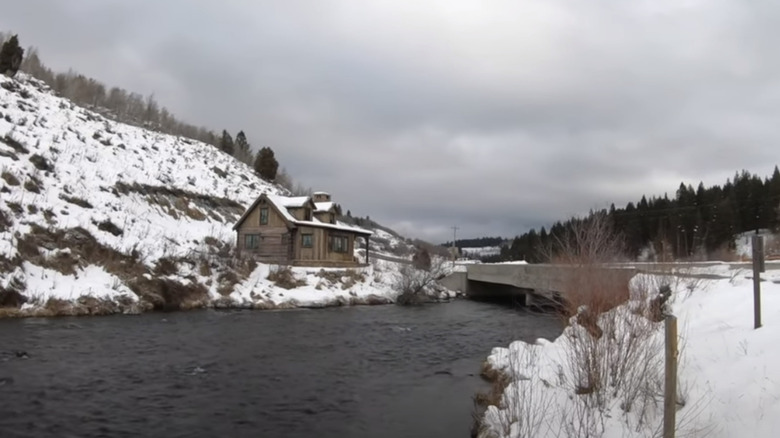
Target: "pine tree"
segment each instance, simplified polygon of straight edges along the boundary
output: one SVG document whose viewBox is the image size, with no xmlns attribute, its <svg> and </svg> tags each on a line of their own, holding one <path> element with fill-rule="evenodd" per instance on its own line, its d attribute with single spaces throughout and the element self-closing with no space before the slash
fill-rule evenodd
<svg viewBox="0 0 780 438">
<path fill-rule="evenodd" d="M 229 133 L 225 130 L 223 130 L 222 136 L 219 144 L 219 148 L 224 152 L 230 155 L 233 155 L 235 149 L 233 140 Z"/>
<path fill-rule="evenodd" d="M 0 49 L 0 73 L 4 74 L 12 78 L 18 71 L 22 63 L 24 51 L 25 50 L 20 47 L 17 35 L 14 35 L 2 45 L 2 49 Z"/>
<path fill-rule="evenodd" d="M 249 154 L 250 150 L 250 146 L 247 140 L 245 133 L 241 130 L 237 135 L 235 141 L 235 146 L 237 150 L 245 154 Z"/>
<path fill-rule="evenodd" d="M 273 150 L 268 147 L 263 147 L 258 152 L 254 164 L 255 171 L 264 179 L 270 181 L 274 181 L 276 177 L 279 165 L 278 161 L 275 158 Z"/>
</svg>

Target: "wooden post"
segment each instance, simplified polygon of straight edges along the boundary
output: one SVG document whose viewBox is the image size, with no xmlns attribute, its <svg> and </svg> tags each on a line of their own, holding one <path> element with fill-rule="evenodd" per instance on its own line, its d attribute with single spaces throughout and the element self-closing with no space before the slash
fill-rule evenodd
<svg viewBox="0 0 780 438">
<path fill-rule="evenodd" d="M 677 340 L 677 318 L 672 315 L 667 315 L 665 319 L 665 380 L 664 413 L 663 438 L 675 438 L 676 413 L 677 377 L 677 361 L 678 357 Z"/>
<path fill-rule="evenodd" d="M 764 269 L 764 262 L 763 239 L 761 235 L 752 235 L 752 242 L 753 274 L 753 289 L 754 311 L 754 328 L 756 329 L 761 327 L 761 303 L 760 280 L 760 274 Z"/>
</svg>

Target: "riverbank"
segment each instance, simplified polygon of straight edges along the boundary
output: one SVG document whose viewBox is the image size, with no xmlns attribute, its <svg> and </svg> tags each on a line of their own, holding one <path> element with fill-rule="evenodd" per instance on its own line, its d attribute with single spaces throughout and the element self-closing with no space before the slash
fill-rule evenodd
<svg viewBox="0 0 780 438">
<path fill-rule="evenodd" d="M 123 284 L 118 278 L 95 265 L 69 275 L 25 263 L 25 295 L 20 295 L 24 301 L 17 307 L 0 307 L 0 317 L 31 317 L 136 314 L 157 310 L 189 310 L 205 308 L 270 310 L 394 304 L 399 294 L 396 287 L 400 273 L 396 263 L 378 260 L 365 267 L 344 269 L 338 268 L 304 268 L 258 264 L 245 278 L 226 288 L 224 282 L 214 281 L 213 275 L 190 273 L 183 277 L 175 275 L 148 278 L 147 286 L 151 289 L 139 293 Z M 428 289 L 432 301 L 446 301 L 456 297 L 456 293 L 439 286 L 434 286 Z M 176 303 L 167 308 L 165 303 Z"/>
<path fill-rule="evenodd" d="M 507 348 L 494 348 L 487 360 L 486 371 L 497 381 L 500 394 L 484 415 L 479 436 L 485 438 L 585 436 L 617 438 L 624 437 L 655 436 L 662 422 L 663 372 L 663 324 L 646 318 L 650 298 L 643 292 L 663 284 L 672 286 L 671 309 L 678 318 L 680 345 L 677 427 L 679 436 L 731 437 L 735 436 L 774 437 L 780 425 L 780 375 L 775 369 L 780 357 L 775 346 L 780 325 L 780 270 L 770 270 L 762 275 L 762 306 L 764 327 L 753 330 L 752 273 L 746 270 L 728 269 L 718 265 L 710 270 L 726 278 L 691 282 L 669 277 L 640 275 L 632 280 L 632 301 L 600 316 L 598 322 L 600 337 L 596 337 L 574 320 L 555 341 L 514 342 Z M 585 367 L 582 359 L 595 359 Z"/>
</svg>

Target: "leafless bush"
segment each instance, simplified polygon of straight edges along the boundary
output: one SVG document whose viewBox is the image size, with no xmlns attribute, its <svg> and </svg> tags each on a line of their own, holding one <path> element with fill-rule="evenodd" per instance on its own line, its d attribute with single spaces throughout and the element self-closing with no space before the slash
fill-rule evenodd
<svg viewBox="0 0 780 438">
<path fill-rule="evenodd" d="M 83 208 L 91 209 L 94 206 L 89 202 L 82 198 L 61 194 L 60 199 Z"/>
<path fill-rule="evenodd" d="M 617 400 L 626 415 L 627 426 L 636 430 L 655 427 L 655 408 L 662 396 L 663 370 L 663 341 L 659 334 L 660 326 L 650 318 L 651 300 L 658 295 L 660 284 L 644 284 L 630 296 L 629 280 L 633 272 L 606 268 L 603 264 L 623 260 L 623 240 L 613 230 L 607 215 L 597 213 L 587 219 L 576 221 L 567 235 L 558 237 L 554 261 L 566 264 L 571 268 L 564 281 L 566 303 L 564 314 L 570 326 L 565 331 L 562 340 L 565 344 L 563 362 L 569 390 L 577 395 L 573 400 L 574 408 L 564 414 L 564 430 L 568 436 L 600 436 L 604 430 L 603 412 L 607 412 L 610 401 Z"/>
<path fill-rule="evenodd" d="M 35 178 L 37 177 L 32 176 L 27 179 L 24 184 L 24 187 L 27 191 L 38 194 L 40 193 L 42 184 L 39 179 Z"/>
<path fill-rule="evenodd" d="M 545 434 L 554 426 L 555 420 L 554 397 L 548 389 L 551 385 L 540 376 L 540 370 L 538 365 L 539 351 L 535 346 L 524 346 L 519 350 L 513 350 L 510 345 L 509 364 L 509 370 L 523 370 L 523 375 L 514 375 L 511 382 L 506 386 L 498 409 L 494 410 L 489 414 L 494 416 L 494 422 L 501 425 L 503 433 L 507 436 L 511 433 L 518 437 L 534 437 Z"/>
<path fill-rule="evenodd" d="M 7 170 L 3 170 L 2 175 L 2 177 L 8 185 L 12 186 L 16 186 L 20 185 L 20 181 L 14 174 Z"/>
<path fill-rule="evenodd" d="M 436 281 L 441 278 L 447 273 L 446 264 L 446 260 L 442 258 L 434 258 L 431 262 L 430 269 L 419 269 L 412 265 L 403 264 L 400 268 L 394 286 L 397 291 L 400 292 L 396 302 L 402 305 L 410 305 L 419 304 L 429 300 L 431 293 Z"/>
<path fill-rule="evenodd" d="M 98 230 L 105 231 L 115 236 L 120 236 L 123 234 L 123 230 L 108 219 L 97 224 Z"/>
</svg>

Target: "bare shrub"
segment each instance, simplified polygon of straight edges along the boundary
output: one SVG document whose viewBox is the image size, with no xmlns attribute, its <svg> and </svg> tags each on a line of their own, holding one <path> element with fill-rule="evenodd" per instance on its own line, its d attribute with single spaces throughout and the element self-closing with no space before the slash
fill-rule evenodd
<svg viewBox="0 0 780 438">
<path fill-rule="evenodd" d="M 20 185 L 20 180 L 12 173 L 6 170 L 5 169 L 2 173 L 2 177 L 8 185 L 12 186 L 16 186 Z"/>
<path fill-rule="evenodd" d="M 419 269 L 412 265 L 402 265 L 400 269 L 394 285 L 395 289 L 400 293 L 396 301 L 397 304 L 404 305 L 411 305 L 420 304 L 430 300 L 436 285 L 436 281 L 445 276 L 447 272 L 445 259 L 441 258 L 436 258 L 432 261 L 430 269 Z"/>
<path fill-rule="evenodd" d="M 12 219 L 4 210 L 0 210 L 0 232 L 4 232 L 8 230 L 11 227 L 13 223 Z"/>
<path fill-rule="evenodd" d="M 105 231 L 115 236 L 120 236 L 123 234 L 123 230 L 108 219 L 97 224 L 98 230 Z"/>
<path fill-rule="evenodd" d="M 52 171 L 53 167 L 49 160 L 42 156 L 38 154 L 34 154 L 29 157 L 29 161 L 39 170 L 44 171 Z"/>
<path fill-rule="evenodd" d="M 219 275 L 217 278 L 218 284 L 217 290 L 219 294 L 226 297 L 230 295 L 233 291 L 236 284 L 240 283 L 240 278 L 235 272 L 231 270 L 227 270 Z"/>
<path fill-rule="evenodd" d="M 1 141 L 9 146 L 13 149 L 18 153 L 22 153 L 26 154 L 30 152 L 19 141 L 15 139 L 10 135 L 6 135 L 4 138 L 0 139 Z"/>
<path fill-rule="evenodd" d="M 290 266 L 272 266 L 267 279 L 273 282 L 277 286 L 288 290 L 306 285 L 307 283 L 305 279 L 297 279 L 294 274 Z"/>
<path fill-rule="evenodd" d="M 85 199 L 61 194 L 60 199 L 72 204 L 76 205 L 80 207 L 89 209 L 93 208 L 93 205 Z"/>
<path fill-rule="evenodd" d="M 563 293 L 565 298 L 564 315 L 569 325 L 561 339 L 565 343 L 563 363 L 568 389 L 577 396 L 572 399 L 574 407 L 565 413 L 561 423 L 567 436 L 601 436 L 604 426 L 603 412 L 607 411 L 610 400 L 618 400 L 623 411 L 633 413 L 625 416 L 628 426 L 637 430 L 655 428 L 655 408 L 662 396 L 663 372 L 663 341 L 659 333 L 660 325 L 653 322 L 665 302 L 653 301 L 658 295 L 660 284 L 639 284 L 631 297 L 629 281 L 635 272 L 607 268 L 605 264 L 623 260 L 623 240 L 614 231 L 607 215 L 598 212 L 585 219 L 573 221 L 573 226 L 565 236 L 556 236 L 556 246 L 552 259 L 556 263 L 566 264 L 569 269 L 563 280 Z"/>
<path fill-rule="evenodd" d="M 14 276 L 11 279 L 7 287 L 0 287 L 0 308 L 6 307 L 19 308 L 25 303 L 27 302 L 27 299 L 21 292 L 25 290 L 26 286 L 25 282 L 21 278 Z"/>
<path fill-rule="evenodd" d="M 565 266 L 562 291 L 565 297 L 564 317 L 583 314 L 581 310 L 584 306 L 588 311 L 582 318 L 592 318 L 628 300 L 629 296 L 628 282 L 634 271 L 611 270 L 605 264 L 624 260 L 624 240 L 614 229 L 610 219 L 606 213 L 600 212 L 583 219 L 572 219 L 571 226 L 564 235 L 553 236 L 553 246 L 547 249 L 547 257 L 553 264 Z"/>
<path fill-rule="evenodd" d="M 7 202 L 6 204 L 11 211 L 18 215 L 23 213 L 23 210 L 22 205 L 16 202 Z"/>
<path fill-rule="evenodd" d="M 24 187 L 27 191 L 38 194 L 41 192 L 41 187 L 42 183 L 36 177 L 32 176 L 27 179 L 24 184 Z"/>
</svg>

